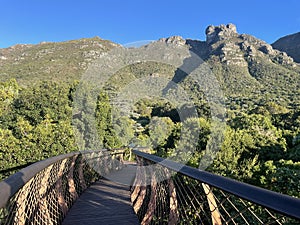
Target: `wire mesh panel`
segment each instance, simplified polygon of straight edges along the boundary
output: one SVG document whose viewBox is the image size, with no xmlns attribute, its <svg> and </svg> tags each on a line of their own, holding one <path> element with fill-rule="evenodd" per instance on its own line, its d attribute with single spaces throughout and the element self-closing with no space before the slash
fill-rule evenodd
<svg viewBox="0 0 300 225">
<path fill-rule="evenodd" d="M 219 225 L 228 224 L 236 225 L 247 224 L 251 225 L 264 224 L 287 224 L 294 225 L 300 223 L 300 200 L 278 194 L 274 194 L 278 199 L 278 204 L 282 203 L 286 204 L 290 199 L 290 203 L 295 205 L 290 207 L 294 207 L 294 212 L 299 211 L 299 214 L 295 216 L 288 216 L 286 211 L 281 211 L 280 207 L 276 208 L 276 204 L 270 204 L 271 209 L 262 205 L 265 203 L 259 204 L 255 199 L 241 198 L 239 193 L 235 194 L 229 189 L 233 186 L 228 178 L 228 185 L 222 181 L 224 185 L 224 189 L 219 187 L 214 187 L 203 180 L 196 178 L 186 170 L 187 166 L 179 165 L 174 162 L 168 167 L 167 163 L 161 163 L 162 159 L 155 160 L 147 158 L 147 154 L 142 153 L 142 157 L 137 155 L 137 161 L 139 165 L 137 172 L 136 179 L 132 188 L 132 200 L 134 209 L 138 216 L 141 224 L 200 224 Z M 211 183 L 218 182 L 219 176 L 213 175 L 209 179 L 215 179 Z M 245 184 L 245 186 L 251 197 L 251 186 Z M 253 192 L 264 191 L 253 187 Z M 260 201 L 268 203 L 268 199 L 263 199 Z M 240 188 L 244 188 L 243 183 Z M 270 202 L 275 199 L 269 199 Z"/>
<path fill-rule="evenodd" d="M 14 178 L 13 176 L 0 183 L 0 191 L 4 192 L 3 189 L 13 189 L 14 179 L 20 187 L 15 193 L 11 195 L 7 202 L 0 208 L 0 225 L 9 224 L 48 224 L 61 224 L 67 212 L 81 193 L 92 183 L 111 170 L 119 169 L 122 165 L 121 161 L 112 160 L 114 157 L 107 151 L 95 151 L 93 152 L 86 152 L 74 154 L 70 156 L 64 157 L 48 165 L 40 171 L 33 171 L 37 169 L 31 165 L 32 170 L 26 173 L 35 173 L 32 177 L 22 185 L 20 185 L 20 177 Z"/>
</svg>

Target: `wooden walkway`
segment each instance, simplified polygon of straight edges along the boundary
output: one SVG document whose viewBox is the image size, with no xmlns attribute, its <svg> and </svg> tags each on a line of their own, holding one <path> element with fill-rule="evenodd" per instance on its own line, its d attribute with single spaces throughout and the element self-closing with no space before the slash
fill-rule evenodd
<svg viewBox="0 0 300 225">
<path fill-rule="evenodd" d="M 136 225 L 140 224 L 136 215 L 134 212 L 130 198 L 130 193 L 129 189 L 131 184 L 132 184 L 136 169 L 136 165 L 128 165 L 123 169 L 113 173 L 98 181 L 92 185 L 82 194 L 69 211 L 62 225 L 93 225 L 97 224 L 114 225 Z"/>
</svg>

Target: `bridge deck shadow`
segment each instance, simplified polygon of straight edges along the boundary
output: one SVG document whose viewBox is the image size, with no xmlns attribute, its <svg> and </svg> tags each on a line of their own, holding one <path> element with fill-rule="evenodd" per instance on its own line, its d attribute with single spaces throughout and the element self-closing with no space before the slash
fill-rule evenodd
<svg viewBox="0 0 300 225">
<path fill-rule="evenodd" d="M 130 186 L 131 186 L 135 175 L 136 165 L 125 163 L 125 166 L 122 170 L 116 171 L 101 179 L 93 184 L 82 194 L 69 211 L 62 224 L 65 225 L 92 225 L 96 224 L 115 225 L 119 225 L 130 224 L 135 225 L 140 224 L 136 215 L 134 212 L 130 198 Z"/>
</svg>

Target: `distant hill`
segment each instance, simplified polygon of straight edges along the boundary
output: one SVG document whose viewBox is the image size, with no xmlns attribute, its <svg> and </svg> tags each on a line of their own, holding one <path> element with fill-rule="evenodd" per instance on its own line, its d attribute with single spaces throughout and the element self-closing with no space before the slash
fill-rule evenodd
<svg viewBox="0 0 300 225">
<path fill-rule="evenodd" d="M 41 80 L 68 81 L 80 78 L 82 74 L 88 67 L 89 63 L 105 52 L 117 46 L 115 43 L 97 37 L 92 38 L 86 38 L 57 43 L 45 42 L 35 45 L 19 44 L 8 48 L 0 49 L 0 78 L 2 81 L 11 78 L 15 78 L 20 84 L 25 85 L 32 84 Z"/>
<path fill-rule="evenodd" d="M 294 58 L 294 61 L 300 63 L 300 32 L 297 33 L 285 36 L 281 38 L 272 44 L 273 48 L 286 52 L 288 55 Z"/>
</svg>

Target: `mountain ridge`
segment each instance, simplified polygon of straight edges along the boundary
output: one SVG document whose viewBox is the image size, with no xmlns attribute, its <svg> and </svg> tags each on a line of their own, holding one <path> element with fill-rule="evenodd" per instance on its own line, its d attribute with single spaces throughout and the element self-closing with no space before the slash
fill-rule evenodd
<svg viewBox="0 0 300 225">
<path fill-rule="evenodd" d="M 201 58 L 208 64 L 220 83 L 223 90 L 226 95 L 232 101 L 241 101 L 235 99 L 249 99 L 245 102 L 253 102 L 250 104 L 259 104 L 266 98 L 279 104 L 286 106 L 298 104 L 300 67 L 294 60 L 285 53 L 275 49 L 271 45 L 248 34 L 239 34 L 234 24 L 221 25 L 217 26 L 209 25 L 206 30 L 206 40 L 204 41 L 185 39 L 179 36 L 174 36 L 158 40 L 148 45 L 155 45 L 161 42 L 172 44 L 178 47 L 187 47 Z M 0 76 L 2 81 L 7 79 L 14 78 L 23 85 L 31 85 L 42 80 L 49 80 L 71 82 L 74 80 L 80 80 L 81 76 L 92 63 L 104 54 L 114 48 L 123 48 L 122 46 L 107 40 L 104 40 L 98 37 L 60 42 L 48 42 L 35 45 L 18 45 L 4 49 L 0 49 Z M 162 73 L 167 77 L 173 77 L 175 82 L 184 82 L 188 74 L 176 74 L 176 68 L 172 69 L 163 69 L 164 65 L 144 63 L 137 66 L 131 65 L 131 69 L 124 73 L 121 70 L 117 75 L 123 77 L 122 80 L 116 78 L 115 82 L 124 83 L 128 77 L 137 77 L 133 74 L 137 72 L 144 76 L 148 76 L 152 74 Z M 242 102 L 241 105 L 247 106 L 249 103 Z M 185 84 L 189 86 L 192 84 Z"/>
</svg>

